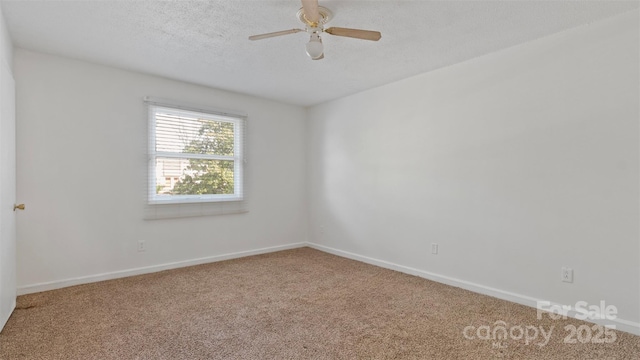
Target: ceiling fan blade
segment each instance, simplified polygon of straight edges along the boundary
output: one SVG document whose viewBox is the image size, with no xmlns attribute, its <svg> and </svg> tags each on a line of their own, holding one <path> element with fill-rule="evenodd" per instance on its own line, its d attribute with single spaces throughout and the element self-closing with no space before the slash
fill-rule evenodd
<svg viewBox="0 0 640 360">
<path fill-rule="evenodd" d="M 331 27 L 323 31 L 332 35 L 347 37 L 355 38 L 374 41 L 378 41 L 381 37 L 381 33 L 377 31 L 374 31 L 355 29 L 336 27 Z"/>
<path fill-rule="evenodd" d="M 249 37 L 249 40 L 259 40 L 267 38 L 285 35 L 301 32 L 305 32 L 305 30 L 299 29 L 289 29 L 291 30 L 287 30 L 269 33 L 262 34 L 258 35 L 254 35 Z"/>
<path fill-rule="evenodd" d="M 318 8 L 318 0 L 301 0 L 303 8 L 304 8 L 304 15 L 306 19 L 307 20 L 311 23 L 314 24 L 318 24 L 319 20 L 320 20 L 320 16 Z"/>
</svg>

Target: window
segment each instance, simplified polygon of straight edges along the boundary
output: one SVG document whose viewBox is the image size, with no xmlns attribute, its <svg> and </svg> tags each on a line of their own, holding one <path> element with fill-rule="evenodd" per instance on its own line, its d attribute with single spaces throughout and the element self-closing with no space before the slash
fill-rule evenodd
<svg viewBox="0 0 640 360">
<path fill-rule="evenodd" d="M 149 189 L 148 200 L 149 204 L 168 204 L 237 201 L 243 200 L 243 143 L 244 117 L 204 111 L 186 110 L 182 108 L 158 105 L 154 103 L 149 103 L 149 154 Z"/>
</svg>

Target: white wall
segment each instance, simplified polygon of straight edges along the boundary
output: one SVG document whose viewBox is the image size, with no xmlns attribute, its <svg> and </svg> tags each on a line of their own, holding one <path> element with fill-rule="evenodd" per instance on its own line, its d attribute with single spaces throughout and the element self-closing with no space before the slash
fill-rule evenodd
<svg viewBox="0 0 640 360">
<path fill-rule="evenodd" d="M 137 269 L 166 264 L 172 266 L 192 264 L 194 259 L 216 260 L 217 256 L 274 247 L 306 242 L 306 227 L 305 109 L 261 99 L 21 49 L 16 49 L 15 74 L 17 86 L 17 126 L 18 198 L 28 206 L 18 221 L 18 289 L 23 293 L 159 269 Z M 147 166 L 147 110 L 142 100 L 146 95 L 212 107 L 248 112 L 247 150 L 249 181 L 249 213 L 242 214 L 149 221 L 143 220 Z M 146 240 L 146 252 L 137 252 L 138 239 Z"/>
<path fill-rule="evenodd" d="M 308 191 L 310 206 L 310 241 L 327 250 L 532 305 L 536 298 L 573 306 L 579 299 L 595 305 L 601 300 L 618 307 L 620 317 L 633 327 L 640 323 L 639 161 L 639 58 L 638 11 L 616 17 L 314 107 L 309 109 Z M 560 267 L 571 266 L 575 272 L 574 284 L 560 282 Z M 431 256 L 430 243 L 439 243 L 440 254 Z"/>
<path fill-rule="evenodd" d="M 8 65 L 10 69 L 13 69 L 13 44 L 9 33 L 7 28 L 5 19 L 0 8 L 0 59 Z"/>
</svg>

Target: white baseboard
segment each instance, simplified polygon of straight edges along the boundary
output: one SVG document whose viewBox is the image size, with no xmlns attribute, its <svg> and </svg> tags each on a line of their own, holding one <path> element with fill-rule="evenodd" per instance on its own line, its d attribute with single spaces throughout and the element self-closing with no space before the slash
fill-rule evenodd
<svg viewBox="0 0 640 360">
<path fill-rule="evenodd" d="M 478 284 L 409 267 L 382 260 L 372 258 L 337 249 L 314 243 L 307 243 L 307 246 L 324 252 L 381 267 L 420 277 L 437 282 L 471 291 L 477 293 L 505 300 L 527 306 L 537 308 L 538 302 L 543 300 L 502 290 Z M 617 318 L 613 320 L 584 320 L 601 325 L 615 325 L 615 329 L 640 336 L 640 323 Z M 579 313 L 572 309 L 567 312 L 567 316 L 575 318 Z M 549 305 L 560 305 L 552 303 Z"/>
<path fill-rule="evenodd" d="M 291 249 L 305 247 L 307 243 L 301 242 L 290 244 L 270 247 L 253 250 L 245 251 L 213 256 L 156 265 L 130 269 L 79 277 L 53 281 L 21 286 L 17 290 L 18 295 L 22 295 L 52 290 L 78 285 L 144 274 L 151 273 L 178 268 L 203 264 L 239 258 Z"/>
</svg>

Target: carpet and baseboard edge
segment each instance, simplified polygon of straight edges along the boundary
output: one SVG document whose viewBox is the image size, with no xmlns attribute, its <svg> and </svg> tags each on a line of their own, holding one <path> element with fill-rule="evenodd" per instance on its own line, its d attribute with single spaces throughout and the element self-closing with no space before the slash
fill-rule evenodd
<svg viewBox="0 0 640 360">
<path fill-rule="evenodd" d="M 244 251 L 174 262 L 111 272 L 98 274 L 45 282 L 22 286 L 18 287 L 17 294 L 22 295 L 58 289 L 78 285 L 126 277 L 152 273 L 167 270 L 209 263 L 274 252 L 304 247 L 308 245 L 302 242 Z"/>
<path fill-rule="evenodd" d="M 446 276 L 441 275 L 418 269 L 405 266 L 382 260 L 361 255 L 314 243 L 307 243 L 306 245 L 317 250 L 384 268 L 416 276 L 437 282 L 471 291 L 477 293 L 516 303 L 537 309 L 538 302 L 543 300 L 498 289 Z M 640 336 L 640 323 L 630 321 L 618 318 L 611 320 L 584 320 L 601 325 L 615 325 L 615 329 Z M 572 308 L 567 315 L 575 319 L 579 313 Z M 550 305 L 561 305 L 552 302 Z"/>
<path fill-rule="evenodd" d="M 289 244 L 263 248 L 194 259 L 112 272 L 66 279 L 29 285 L 18 287 L 17 291 L 18 295 L 23 295 L 101 281 L 151 273 L 178 268 L 203 264 L 274 252 L 304 247 L 308 247 L 328 253 L 384 268 L 401 272 L 474 292 L 531 307 L 536 308 L 539 299 L 486 286 L 401 265 L 337 249 L 314 243 L 301 242 Z M 590 322 L 603 325 L 615 325 L 616 329 L 640 336 L 640 323 L 619 319 L 605 321 L 595 320 Z M 568 315 L 575 318 L 578 313 L 574 310 L 570 310 Z M 550 305 L 561 305 L 552 303 Z"/>
</svg>

